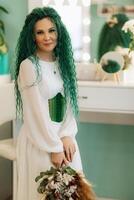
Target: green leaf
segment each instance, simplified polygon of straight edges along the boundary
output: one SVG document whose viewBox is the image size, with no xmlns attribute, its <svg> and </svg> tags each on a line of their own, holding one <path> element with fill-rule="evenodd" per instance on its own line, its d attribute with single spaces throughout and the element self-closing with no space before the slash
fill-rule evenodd
<svg viewBox="0 0 134 200">
<path fill-rule="evenodd" d="M 3 11 L 3 12 L 8 14 L 9 12 L 2 6 L 0 6 L 0 10 Z"/>
<path fill-rule="evenodd" d="M 46 187 L 46 186 L 48 183 L 48 179 L 43 179 L 43 181 L 41 181 L 40 186 L 42 186 Z"/>
<path fill-rule="evenodd" d="M 45 187 L 41 186 L 40 185 L 37 189 L 38 193 L 43 194 L 45 191 Z"/>
<path fill-rule="evenodd" d="M 53 194 L 51 192 L 48 197 L 49 200 L 55 200 L 55 198 Z"/>
<path fill-rule="evenodd" d="M 4 24 L 2 20 L 0 20 L 0 30 L 4 31 L 3 32 L 4 34 L 5 31 Z"/>
<path fill-rule="evenodd" d="M 56 173 L 57 169 L 53 167 L 51 167 L 49 171 L 48 169 L 45 173 L 44 171 L 45 175 L 52 175 Z"/>
<path fill-rule="evenodd" d="M 46 175 L 46 172 L 40 172 L 40 176 L 41 178 Z"/>
<path fill-rule="evenodd" d="M 54 168 L 50 168 L 52 169 L 45 171 L 47 172 L 40 172 L 40 175 L 35 178 L 35 181 L 38 182 L 42 177 L 47 176 L 49 177 L 54 174 L 55 170 L 54 172 Z"/>
<path fill-rule="evenodd" d="M 35 179 L 35 182 L 38 182 L 39 181 L 41 177 L 39 176 L 38 175 Z"/>
<path fill-rule="evenodd" d="M 70 175 L 75 175 L 76 173 L 76 171 L 70 167 L 68 165 L 65 169 L 65 172 Z"/>
</svg>

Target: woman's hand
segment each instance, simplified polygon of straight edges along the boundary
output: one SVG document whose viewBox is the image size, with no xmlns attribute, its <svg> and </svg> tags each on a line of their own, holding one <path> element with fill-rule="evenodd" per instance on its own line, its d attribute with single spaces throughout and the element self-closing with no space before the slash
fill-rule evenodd
<svg viewBox="0 0 134 200">
<path fill-rule="evenodd" d="M 68 165 L 68 162 L 65 156 L 64 152 L 58 152 L 60 153 L 52 152 L 51 155 L 51 159 L 52 163 L 56 166 L 54 167 L 60 168 L 58 167 L 62 167 L 62 165 Z"/>
<path fill-rule="evenodd" d="M 75 151 L 76 153 L 76 148 L 74 143 L 71 137 L 67 136 L 64 137 L 60 139 L 62 140 L 65 153 L 65 155 L 68 161 L 71 162 L 72 162 Z"/>
</svg>

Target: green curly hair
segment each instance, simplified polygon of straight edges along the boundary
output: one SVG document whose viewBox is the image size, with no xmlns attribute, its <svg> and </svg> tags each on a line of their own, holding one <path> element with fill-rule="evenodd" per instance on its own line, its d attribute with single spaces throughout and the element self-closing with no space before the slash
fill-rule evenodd
<svg viewBox="0 0 134 200">
<path fill-rule="evenodd" d="M 78 107 L 77 96 L 78 92 L 76 74 L 75 66 L 71 41 L 69 34 L 65 26 L 61 20 L 61 18 L 58 14 L 53 8 L 47 7 L 43 7 L 41 8 L 37 8 L 33 9 L 31 13 L 27 15 L 24 25 L 19 37 L 16 49 L 16 60 L 14 74 L 15 86 L 16 102 L 16 106 L 17 116 L 21 116 L 22 114 L 23 108 L 21 96 L 18 86 L 18 82 L 17 81 L 19 73 L 21 63 L 24 59 L 29 58 L 32 62 L 36 63 L 37 81 L 39 80 L 40 72 L 40 68 L 38 62 L 38 60 L 35 53 L 36 51 L 36 45 L 34 41 L 34 28 L 35 24 L 37 21 L 47 17 L 48 18 L 54 23 L 57 29 L 58 37 L 57 45 L 54 50 L 55 55 L 58 59 L 61 76 L 63 80 L 65 98 L 66 102 L 68 98 L 69 97 L 74 115 L 77 116 L 79 112 L 78 111 Z"/>
<path fill-rule="evenodd" d="M 98 59 L 100 59 L 106 52 L 115 50 L 116 47 L 119 46 L 126 48 L 130 47 L 129 46 L 130 40 L 130 35 L 122 30 L 122 28 L 125 22 L 129 20 L 129 19 L 126 15 L 122 13 L 118 13 L 111 16 L 111 19 L 116 19 L 117 21 L 118 22 L 112 25 L 114 26 L 110 26 L 110 25 L 107 21 L 102 28 L 99 39 L 98 50 Z"/>
</svg>

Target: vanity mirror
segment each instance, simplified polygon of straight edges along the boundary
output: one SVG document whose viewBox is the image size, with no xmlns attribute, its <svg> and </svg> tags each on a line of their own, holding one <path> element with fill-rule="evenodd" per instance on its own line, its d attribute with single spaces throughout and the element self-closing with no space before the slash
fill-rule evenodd
<svg viewBox="0 0 134 200">
<path fill-rule="evenodd" d="M 61 16 L 63 20 L 66 25 L 71 37 L 73 46 L 74 54 L 75 61 L 81 65 L 81 68 L 79 65 L 80 72 L 83 68 L 83 75 L 87 69 L 87 65 L 85 69 L 85 63 L 94 63 L 94 59 L 99 61 L 98 56 L 98 49 L 99 39 L 102 27 L 106 22 L 111 13 L 106 15 L 100 15 L 100 10 L 99 8 L 106 3 L 109 7 L 114 5 L 117 4 L 117 6 L 124 6 L 131 5 L 133 0 L 131 0 L 127 1 L 127 5 L 125 0 L 116 2 L 116 0 L 57 0 L 28 0 L 28 7 L 29 13 L 33 8 L 43 6 L 51 6 L 55 8 Z M 131 83 L 132 81 L 132 72 L 134 75 L 134 71 L 133 67 L 131 67 L 127 70 L 123 71 L 121 76 L 123 81 L 128 82 L 131 78 Z M 88 80 L 96 80 L 95 76 L 90 76 Z M 84 80 L 84 76 L 80 79 Z M 94 68 L 97 68 L 96 64 Z M 104 37 L 104 41 L 105 43 L 105 39 Z M 90 71 L 90 67 L 89 65 L 89 69 Z M 97 80 L 99 80 L 98 77 Z M 80 73 L 79 71 L 78 74 Z M 87 81 L 87 76 L 86 79 Z"/>
</svg>

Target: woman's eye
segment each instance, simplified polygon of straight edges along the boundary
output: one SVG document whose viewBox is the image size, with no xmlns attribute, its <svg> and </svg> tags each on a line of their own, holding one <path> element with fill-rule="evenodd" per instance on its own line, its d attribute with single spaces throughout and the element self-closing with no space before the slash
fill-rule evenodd
<svg viewBox="0 0 134 200">
<path fill-rule="evenodd" d="M 51 32 L 49 33 L 57 31 L 54 29 L 52 29 L 48 31 Z"/>
<path fill-rule="evenodd" d="M 37 31 L 36 35 L 37 34 L 43 34 L 43 31 Z"/>
</svg>

